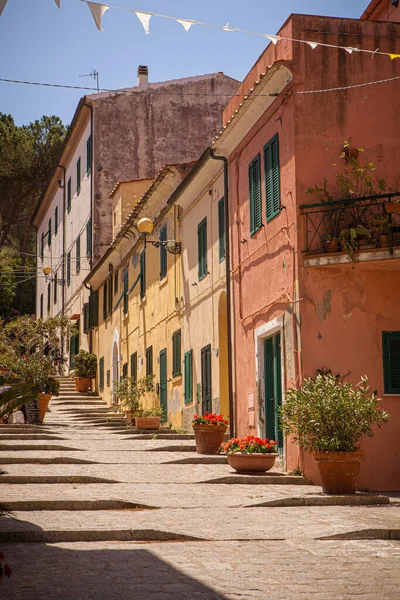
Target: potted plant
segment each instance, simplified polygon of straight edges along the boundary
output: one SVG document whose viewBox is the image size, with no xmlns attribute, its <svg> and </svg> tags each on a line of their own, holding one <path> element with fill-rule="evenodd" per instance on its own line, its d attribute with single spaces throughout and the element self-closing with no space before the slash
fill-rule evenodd
<svg viewBox="0 0 400 600">
<path fill-rule="evenodd" d="M 227 429 L 228 421 L 222 414 L 216 415 L 218 414 L 206 412 L 203 416 L 195 414 L 193 418 L 192 425 L 194 431 L 197 453 L 202 454 L 213 454 L 217 452 L 223 441 L 224 435 Z"/>
<path fill-rule="evenodd" d="M 277 443 L 275 440 L 263 439 L 253 436 L 238 438 L 233 438 L 222 444 L 219 451 L 227 454 L 229 465 L 239 473 L 254 472 L 264 472 L 270 470 L 273 466 L 278 455 L 276 447 Z"/>
<path fill-rule="evenodd" d="M 163 413 L 162 409 L 157 407 L 153 408 L 140 408 L 137 415 L 135 420 L 137 429 L 154 430 L 158 429 L 160 426 Z"/>
<path fill-rule="evenodd" d="M 323 239 L 326 252 L 331 253 L 339 251 L 340 246 L 340 242 L 338 238 L 330 234 L 326 234 Z"/>
<path fill-rule="evenodd" d="M 301 448 L 312 453 L 317 462 L 324 492 L 330 494 L 355 494 L 358 476 L 364 455 L 359 448 L 360 442 L 365 436 L 372 437 L 374 424 L 379 427 L 388 420 L 389 415 L 379 407 L 380 399 L 369 390 L 367 377 L 363 377 L 360 383 L 354 386 L 347 382 L 341 381 L 332 374 L 323 375 L 319 374 L 315 379 L 307 378 L 299 389 L 293 388 L 286 391 L 285 401 L 280 411 L 283 432 L 287 435 L 291 435 Z"/>
<path fill-rule="evenodd" d="M 97 365 L 97 356 L 94 354 L 81 349 L 75 357 L 75 383 L 76 391 L 83 392 L 87 392 L 92 383 L 92 379 L 96 377 Z"/>
<path fill-rule="evenodd" d="M 349 227 L 341 231 L 340 236 L 340 244 L 343 251 L 345 251 L 354 264 L 357 262 L 357 256 L 359 249 L 359 244 L 360 240 L 364 237 L 371 237 L 371 234 L 369 230 L 362 226 L 357 226 L 353 227 Z"/>
<path fill-rule="evenodd" d="M 369 222 L 369 226 L 371 230 L 375 235 L 377 240 L 378 246 L 382 248 L 385 247 L 389 247 L 389 237 L 392 226 L 391 220 L 389 215 L 385 213 L 381 213 L 373 216 Z"/>
<path fill-rule="evenodd" d="M 113 403 L 122 409 L 125 413 L 127 425 L 132 423 L 132 418 L 138 414 L 139 404 L 139 398 L 140 396 L 137 383 L 133 378 L 125 378 L 121 380 L 113 382 L 113 387 L 112 391 Z"/>
<path fill-rule="evenodd" d="M 23 359 L 19 359 L 15 364 L 15 373 L 20 376 L 22 380 L 36 392 L 40 410 L 41 420 L 44 421 L 46 413 L 51 397 L 59 395 L 59 382 L 53 377 L 54 369 L 51 360 L 48 356 L 43 356 L 37 352 Z"/>
</svg>

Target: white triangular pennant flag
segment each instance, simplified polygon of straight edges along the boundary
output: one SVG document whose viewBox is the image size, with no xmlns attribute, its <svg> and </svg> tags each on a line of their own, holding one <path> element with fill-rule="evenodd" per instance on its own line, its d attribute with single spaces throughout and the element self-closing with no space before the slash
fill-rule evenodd
<svg viewBox="0 0 400 600">
<path fill-rule="evenodd" d="M 345 50 L 350 54 L 352 54 L 352 52 L 358 52 L 359 50 L 358 48 L 352 47 L 344 47 Z"/>
<path fill-rule="evenodd" d="M 181 24 L 185 29 L 188 32 L 192 25 L 196 23 L 195 21 L 184 20 L 182 19 L 177 19 L 177 22 Z"/>
<path fill-rule="evenodd" d="M 0 17 L 2 13 L 4 8 L 5 8 L 7 1 L 8 0 L 0 0 Z"/>
<path fill-rule="evenodd" d="M 227 22 L 227 24 L 223 27 L 222 28 L 223 30 L 228 31 L 235 31 L 231 28 L 229 28 L 229 22 Z"/>
<path fill-rule="evenodd" d="M 276 44 L 281 38 L 280 36 L 265 34 L 263 35 L 270 40 L 275 46 Z"/>
<path fill-rule="evenodd" d="M 315 49 L 318 45 L 318 43 L 314 42 L 307 42 L 308 45 L 313 49 Z"/>
<path fill-rule="evenodd" d="M 60 0 L 54 0 L 59 9 L 60 9 Z"/>
<path fill-rule="evenodd" d="M 110 7 L 106 5 L 94 3 L 92 2 L 87 2 L 88 5 L 90 9 L 98 30 L 103 31 L 102 27 L 101 26 L 101 20 L 104 14 Z"/>
<path fill-rule="evenodd" d="M 149 25 L 152 14 L 134 11 L 141 22 L 143 26 L 144 30 L 146 34 L 150 34 Z"/>
</svg>

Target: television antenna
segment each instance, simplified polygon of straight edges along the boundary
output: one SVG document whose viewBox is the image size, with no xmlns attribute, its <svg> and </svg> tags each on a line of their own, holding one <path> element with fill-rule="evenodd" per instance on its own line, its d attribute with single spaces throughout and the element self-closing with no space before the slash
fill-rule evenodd
<svg viewBox="0 0 400 600">
<path fill-rule="evenodd" d="M 90 73 L 81 75 L 78 76 L 81 77 L 89 77 L 95 80 L 96 81 L 97 89 L 98 94 L 99 92 L 99 73 L 97 70 L 93 69 Z"/>
</svg>

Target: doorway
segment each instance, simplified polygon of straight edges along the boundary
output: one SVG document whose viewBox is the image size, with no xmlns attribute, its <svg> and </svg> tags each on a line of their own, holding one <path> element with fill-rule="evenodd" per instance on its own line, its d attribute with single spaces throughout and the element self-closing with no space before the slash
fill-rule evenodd
<svg viewBox="0 0 400 600">
<path fill-rule="evenodd" d="M 278 441 L 278 451 L 281 455 L 283 451 L 283 435 L 280 426 L 279 408 L 282 404 L 282 384 L 281 361 L 281 334 L 279 333 L 264 339 L 264 359 L 265 411 L 266 437 Z"/>
<path fill-rule="evenodd" d="M 164 349 L 160 351 L 159 357 L 160 375 L 160 407 L 162 411 L 162 422 L 167 422 L 168 415 L 167 404 L 167 351 L 168 350 Z"/>
</svg>

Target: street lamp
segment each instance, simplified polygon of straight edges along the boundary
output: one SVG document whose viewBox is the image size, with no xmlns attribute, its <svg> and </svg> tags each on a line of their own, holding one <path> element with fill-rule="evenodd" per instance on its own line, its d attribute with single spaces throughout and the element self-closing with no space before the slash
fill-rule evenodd
<svg viewBox="0 0 400 600">
<path fill-rule="evenodd" d="M 50 277 L 50 275 L 52 271 L 51 267 L 47 265 L 45 265 L 42 269 L 42 271 L 45 276 L 46 283 L 47 282 L 54 282 L 62 286 L 65 282 L 65 280 L 52 277 Z"/>
<path fill-rule="evenodd" d="M 164 247 L 172 254 L 181 254 L 181 243 L 174 240 L 151 240 L 146 237 L 153 232 L 154 226 L 153 222 L 148 218 L 144 217 L 138 221 L 137 226 L 138 231 L 144 235 L 144 242 L 145 248 L 147 243 L 151 243 L 155 248 Z"/>
</svg>

